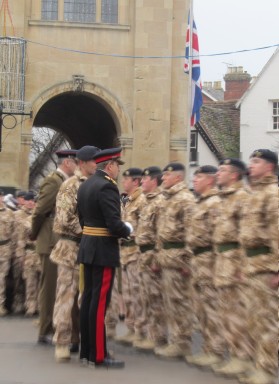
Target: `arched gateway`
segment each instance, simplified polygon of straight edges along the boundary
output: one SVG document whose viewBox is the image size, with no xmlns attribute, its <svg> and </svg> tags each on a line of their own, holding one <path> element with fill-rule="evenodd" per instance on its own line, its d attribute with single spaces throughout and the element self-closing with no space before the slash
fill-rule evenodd
<svg viewBox="0 0 279 384">
<path fill-rule="evenodd" d="M 73 148 L 79 148 L 85 145 L 94 145 L 103 148 L 112 147 L 119 144 L 121 135 L 127 136 L 131 136 L 131 122 L 123 107 L 114 95 L 113 95 L 100 86 L 90 83 L 84 83 L 81 78 L 75 78 L 73 82 L 68 82 L 57 84 L 42 93 L 33 103 L 33 127 L 48 127 L 60 132 L 64 135 L 71 144 Z"/>
</svg>

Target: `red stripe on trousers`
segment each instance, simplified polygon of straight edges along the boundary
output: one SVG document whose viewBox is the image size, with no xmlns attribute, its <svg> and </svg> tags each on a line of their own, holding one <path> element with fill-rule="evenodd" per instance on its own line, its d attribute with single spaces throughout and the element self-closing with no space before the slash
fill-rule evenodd
<svg viewBox="0 0 279 384">
<path fill-rule="evenodd" d="M 96 328 L 96 362 L 102 362 L 105 357 L 104 346 L 105 342 L 104 337 L 104 324 L 106 305 L 107 298 L 107 294 L 109 290 L 111 285 L 112 273 L 112 269 L 105 267 L 103 273 L 102 285 L 99 300 L 97 311 Z"/>
</svg>

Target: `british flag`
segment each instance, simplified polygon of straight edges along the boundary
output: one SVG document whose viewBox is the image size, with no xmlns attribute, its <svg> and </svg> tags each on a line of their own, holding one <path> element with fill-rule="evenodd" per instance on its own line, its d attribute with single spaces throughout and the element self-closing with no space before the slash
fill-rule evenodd
<svg viewBox="0 0 279 384">
<path fill-rule="evenodd" d="M 186 35 L 186 46 L 185 53 L 184 72 L 189 74 L 191 68 L 192 79 L 191 86 L 191 121 L 190 119 L 191 126 L 194 126 L 196 122 L 200 121 L 200 109 L 202 105 L 202 86 L 200 72 L 199 47 L 196 25 L 193 19 L 192 24 L 192 43 L 191 47 L 192 51 L 190 54 L 190 14 L 188 18 L 188 23 Z"/>
</svg>

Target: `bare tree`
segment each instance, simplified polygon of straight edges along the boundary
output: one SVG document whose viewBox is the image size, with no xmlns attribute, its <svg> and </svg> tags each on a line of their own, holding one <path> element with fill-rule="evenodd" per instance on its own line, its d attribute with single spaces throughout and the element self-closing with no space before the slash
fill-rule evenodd
<svg viewBox="0 0 279 384">
<path fill-rule="evenodd" d="M 29 186 L 30 189 L 38 189 L 39 183 L 51 170 L 55 169 L 57 165 L 56 161 L 55 152 L 56 151 L 61 148 L 70 148 L 69 144 L 66 140 L 61 133 L 55 131 L 49 128 L 41 127 L 43 128 L 36 128 L 34 127 L 32 131 L 32 142 L 30 156 Z"/>
</svg>

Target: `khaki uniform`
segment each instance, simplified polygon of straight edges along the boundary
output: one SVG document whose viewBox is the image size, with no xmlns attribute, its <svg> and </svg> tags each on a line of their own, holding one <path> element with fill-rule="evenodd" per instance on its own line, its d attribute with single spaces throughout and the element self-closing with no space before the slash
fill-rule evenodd
<svg viewBox="0 0 279 384">
<path fill-rule="evenodd" d="M 138 334 L 141 335 L 145 334 L 145 321 L 142 316 L 143 311 L 140 296 L 140 286 L 138 260 L 140 255 L 139 247 L 136 244 L 134 239 L 127 241 L 122 241 L 120 261 L 123 269 L 122 278 L 123 299 L 126 307 L 126 314 L 125 321 L 129 330 Z M 133 239 L 137 234 L 137 227 L 142 205 L 143 205 L 145 198 L 140 187 L 128 198 L 128 200 L 122 210 L 122 220 L 131 223 L 134 231 L 132 235 Z"/>
<path fill-rule="evenodd" d="M 12 238 L 12 234 L 14 230 L 14 213 L 3 205 L 4 204 L 0 203 L 0 308 L 1 312 L 5 312 L 4 308 L 6 297 L 6 278 L 9 272 L 13 250 L 13 245 L 11 240 Z"/>
<path fill-rule="evenodd" d="M 77 261 L 77 255 L 82 232 L 77 212 L 77 192 L 80 185 L 86 178 L 81 175 L 80 171 L 76 171 L 75 175 L 64 182 L 61 186 L 56 199 L 56 212 L 53 229 L 55 233 L 59 235 L 59 239 L 51 253 L 50 258 L 54 263 L 58 265 L 58 272 L 56 292 L 56 298 L 54 307 L 53 322 L 55 330 L 53 341 L 59 345 L 70 345 L 71 343 L 79 343 L 79 312 L 77 304 L 78 294 L 79 275 Z"/>
<path fill-rule="evenodd" d="M 185 277 L 185 270 L 189 271 L 190 267 L 191 251 L 187 244 L 185 229 L 190 225 L 190 219 L 194 201 L 194 197 L 187 188 L 184 182 L 180 182 L 169 189 L 163 191 L 163 200 L 159 211 L 157 232 L 161 247 L 158 257 L 159 263 L 162 269 L 162 291 L 169 336 L 169 344 L 178 345 L 181 350 L 186 353 L 190 348 L 192 331 L 193 313 L 191 295 L 191 283 L 190 278 L 187 272 Z"/>
<path fill-rule="evenodd" d="M 268 176 L 252 183 L 252 193 L 245 208 L 241 226 L 240 240 L 245 250 L 245 273 L 248 278 L 248 287 L 246 294 L 248 298 L 247 305 L 249 316 L 249 332 L 252 338 L 254 348 L 253 359 L 257 368 L 260 368 L 276 376 L 278 375 L 278 359 L 277 354 L 278 332 L 278 289 L 269 287 L 269 282 L 275 274 L 278 274 L 278 189 L 276 176 Z"/>
<path fill-rule="evenodd" d="M 159 271 L 156 273 L 152 271 L 151 266 L 158 265 L 157 255 L 158 253 L 158 246 L 157 223 L 159 210 L 163 199 L 160 188 L 155 191 L 145 195 L 146 199 L 141 211 L 138 223 L 136 242 L 140 250 L 139 264 L 140 272 L 140 290 L 143 307 L 143 313 L 147 319 L 148 333 L 149 338 L 157 345 L 164 344 L 167 339 L 166 315 L 164 309 L 162 291 L 161 272 Z"/>
<path fill-rule="evenodd" d="M 224 344 L 222 336 L 220 332 L 220 320 L 218 314 L 218 299 L 217 290 L 213 282 L 216 256 L 212 241 L 212 237 L 216 224 L 216 220 L 221 202 L 217 189 L 211 189 L 210 191 L 198 197 L 192 215 L 191 224 L 187 229 L 187 236 L 188 244 L 191 248 L 193 252 L 193 256 L 191 260 L 191 268 L 193 288 L 193 293 L 195 313 L 199 323 L 198 327 L 203 337 L 203 349 L 204 353 L 209 354 L 222 355 L 224 352 Z"/>
<path fill-rule="evenodd" d="M 220 331 L 226 343 L 231 356 L 243 360 L 248 360 L 251 356 L 253 352 L 251 342 L 248 333 L 247 315 L 245 298 L 242 293 L 246 290 L 244 284 L 240 279 L 240 274 L 243 269 L 243 250 L 240 246 L 239 242 L 240 228 L 240 223 L 243 213 L 243 208 L 246 203 L 248 196 L 248 192 L 244 189 L 241 180 L 228 188 L 220 191 L 221 203 L 213 238 L 217 253 L 214 281 L 215 285 L 218 290 L 219 308 L 219 315 L 221 323 Z"/>
<path fill-rule="evenodd" d="M 53 229 L 53 222 L 55 211 L 56 196 L 62 183 L 67 177 L 58 169 L 46 177 L 42 183 L 35 209 L 32 215 L 31 235 L 36 241 L 36 251 L 40 256 L 42 269 L 40 281 L 39 303 L 40 313 L 40 319 L 39 336 L 45 336 L 53 332 L 52 320 L 53 316 L 53 309 L 55 300 L 55 296 L 57 275 L 57 267 L 49 258 L 52 249 L 57 241 L 57 235 L 54 234 Z"/>
</svg>

